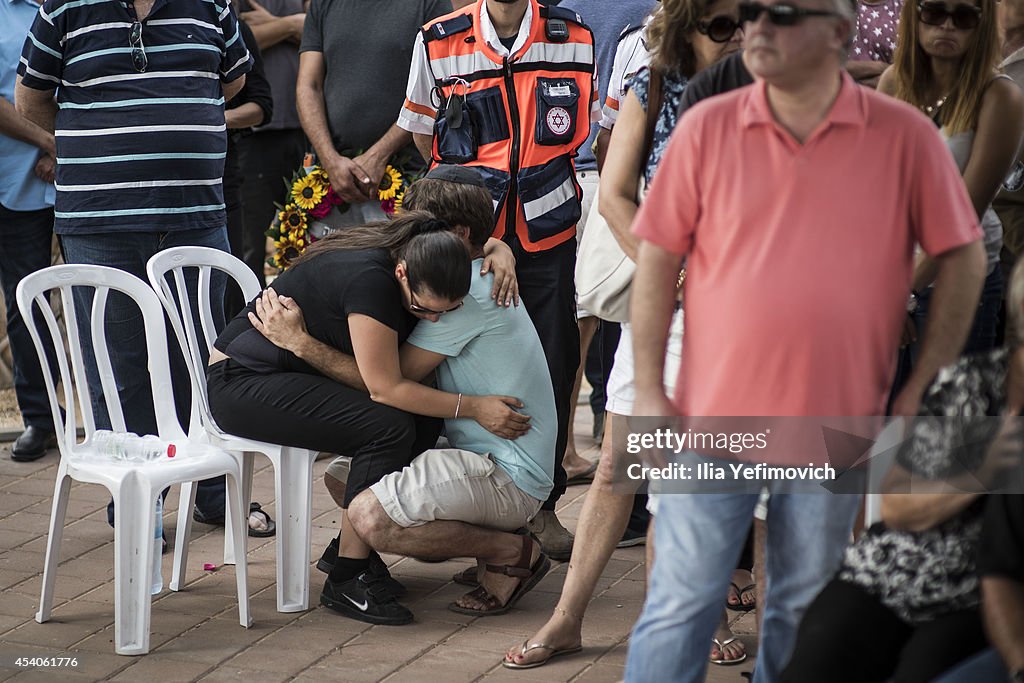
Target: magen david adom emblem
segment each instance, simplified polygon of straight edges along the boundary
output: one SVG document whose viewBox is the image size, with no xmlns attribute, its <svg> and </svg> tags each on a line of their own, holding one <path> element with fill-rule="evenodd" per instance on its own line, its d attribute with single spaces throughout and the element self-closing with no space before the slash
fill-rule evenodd
<svg viewBox="0 0 1024 683">
<path fill-rule="evenodd" d="M 551 108 L 546 115 L 546 124 L 550 131 L 556 135 L 563 135 L 569 130 L 571 123 L 571 116 L 565 108 L 556 106 Z"/>
</svg>

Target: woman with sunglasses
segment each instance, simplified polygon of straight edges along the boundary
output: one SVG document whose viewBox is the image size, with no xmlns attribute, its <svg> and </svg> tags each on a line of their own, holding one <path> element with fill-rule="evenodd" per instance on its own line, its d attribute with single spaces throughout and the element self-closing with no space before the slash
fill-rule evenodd
<svg viewBox="0 0 1024 683">
<path fill-rule="evenodd" d="M 646 44 L 651 52 L 651 68 L 640 71 L 622 101 L 600 177 L 599 208 L 626 254 L 635 259 L 636 243 L 628 228 L 637 208 L 637 186 L 641 178 L 650 181 L 676 124 L 680 98 L 690 77 L 740 48 L 742 35 L 736 0 L 664 0 L 646 28 Z M 508 651 L 502 664 L 509 669 L 526 669 L 543 665 L 553 657 L 580 651 L 583 615 L 599 577 L 628 523 L 633 496 L 612 491 L 612 483 L 617 464 L 625 455 L 625 417 L 631 413 L 633 376 L 629 325 L 625 323 L 607 389 L 608 399 L 602 456 L 579 521 L 573 552 L 561 597 L 550 619 L 535 635 Z M 724 617 L 711 648 L 711 662 L 718 664 L 736 664 L 746 659 L 744 646 L 731 632 Z M 647 135 L 647 107 L 657 107 L 657 117 L 652 136 Z"/>
<path fill-rule="evenodd" d="M 1014 161 L 1024 128 L 1024 98 L 1015 84 L 997 68 L 1000 60 L 995 1 L 923 0 L 917 3 L 907 2 L 902 11 L 894 63 L 882 76 L 878 90 L 914 105 L 935 122 L 957 162 L 985 234 L 988 269 L 982 296 L 964 352 L 971 353 L 992 350 L 996 341 L 996 323 L 1003 287 L 999 258 L 1002 241 L 1002 225 L 990 205 Z M 925 324 L 935 270 L 935 262 L 921 253 L 916 262 L 904 344 L 912 344 L 900 364 L 906 368 L 917 355 L 916 339 Z"/>
<path fill-rule="evenodd" d="M 434 321 L 460 306 L 470 287 L 471 263 L 465 242 L 444 222 L 425 212 L 409 211 L 392 220 L 335 232 L 314 244 L 275 280 L 273 288 L 249 304 L 218 336 L 208 370 L 208 393 L 211 411 L 219 427 L 230 434 L 272 443 L 353 456 L 343 508 L 359 493 L 387 474 L 402 469 L 419 453 L 434 446 L 442 426 L 439 418 L 471 418 L 497 436 L 513 439 L 529 430 L 529 418 L 515 411 L 522 403 L 508 396 L 474 396 L 441 392 L 401 376 L 398 348 L 420 320 Z M 331 577 L 357 605 L 366 605 L 359 618 L 370 623 L 406 623 L 412 615 L 395 600 L 396 585 L 383 562 L 355 534 L 344 511 L 339 556 Z M 268 314 L 299 316 L 307 332 L 300 349 L 292 344 L 277 345 L 262 333 L 262 319 Z"/>
</svg>

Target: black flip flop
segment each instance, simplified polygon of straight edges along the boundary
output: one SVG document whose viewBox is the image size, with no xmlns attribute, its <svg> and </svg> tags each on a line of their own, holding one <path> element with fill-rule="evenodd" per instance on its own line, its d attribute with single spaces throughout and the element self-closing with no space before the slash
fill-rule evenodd
<svg viewBox="0 0 1024 683">
<path fill-rule="evenodd" d="M 274 536 L 276 532 L 276 523 L 267 512 L 262 509 L 261 505 L 254 501 L 250 503 L 249 512 L 247 519 L 248 535 L 251 537 L 261 538 Z M 266 519 L 267 529 L 263 530 L 254 529 L 248 525 L 248 517 L 250 517 L 255 513 L 261 514 Z"/>
</svg>

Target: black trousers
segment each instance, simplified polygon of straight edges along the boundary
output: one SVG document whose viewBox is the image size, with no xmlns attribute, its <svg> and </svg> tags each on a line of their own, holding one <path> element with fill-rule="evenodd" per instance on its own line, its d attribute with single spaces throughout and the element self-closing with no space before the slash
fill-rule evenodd
<svg viewBox="0 0 1024 683">
<path fill-rule="evenodd" d="M 979 611 L 975 609 L 954 612 L 916 626 L 907 624 L 876 598 L 858 586 L 833 579 L 810 605 L 799 627 L 794 653 L 780 680 L 784 683 L 807 683 L 813 681 L 828 681 L 832 683 L 924 683 L 987 646 Z"/>
<path fill-rule="evenodd" d="M 566 474 L 562 464 L 568 437 L 571 395 L 580 361 L 579 347 L 580 343 L 576 314 L 574 273 L 576 258 L 576 240 L 570 240 L 551 249 L 538 253 L 527 252 L 516 242 L 512 248 L 517 261 L 516 270 L 520 295 L 538 333 L 546 358 L 554 392 L 558 428 L 555 457 L 554 488 L 541 509 L 554 510 L 555 504 L 566 489 Z"/>
<path fill-rule="evenodd" d="M 256 275 L 260 283 L 265 283 L 264 272 L 266 231 L 269 227 L 277 210 L 275 203 L 285 204 L 286 183 L 300 166 L 307 148 L 306 137 L 301 129 L 285 129 L 254 132 L 238 141 L 239 160 L 242 176 L 242 203 L 244 207 L 244 222 L 240 252 L 235 255 L 246 263 Z"/>
<path fill-rule="evenodd" d="M 434 446 L 440 433 L 442 420 L 418 416 L 372 401 L 368 395 L 318 374 L 283 372 L 264 374 L 256 373 L 230 359 L 208 368 L 208 392 L 211 411 L 218 425 L 230 434 L 284 445 L 348 455 L 353 458 L 345 496 L 346 509 L 354 497 L 389 473 L 402 469 L 418 454 Z"/>
<path fill-rule="evenodd" d="M 33 426 L 53 431 L 54 425 L 41 365 L 29 332 L 16 301 L 16 288 L 23 278 L 50 265 L 54 218 L 53 208 L 30 211 L 13 211 L 0 204 L 0 280 L 6 308 L 6 322 L 12 360 L 15 392 L 25 427 Z M 48 336 L 44 334 L 44 343 L 50 367 L 57 378 L 57 360 Z M 41 312 L 35 311 L 37 327 L 44 330 L 46 325 Z"/>
<path fill-rule="evenodd" d="M 621 332 L 619 323 L 601 320 L 586 355 L 584 375 L 593 389 L 589 400 L 592 411 L 595 416 L 605 411 L 607 379 L 610 373 Z"/>
</svg>

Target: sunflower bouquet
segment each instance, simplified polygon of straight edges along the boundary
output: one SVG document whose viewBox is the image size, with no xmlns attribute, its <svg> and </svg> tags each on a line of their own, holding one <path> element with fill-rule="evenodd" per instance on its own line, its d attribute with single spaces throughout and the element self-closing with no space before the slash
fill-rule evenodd
<svg viewBox="0 0 1024 683">
<path fill-rule="evenodd" d="M 275 252 L 266 262 L 282 272 L 310 245 L 331 231 L 331 227 L 323 221 L 334 209 L 343 214 L 349 206 L 332 188 L 326 171 L 308 155 L 303 166 L 294 173 L 292 179 L 286 183 L 288 190 L 287 201 L 284 206 L 278 206 L 279 210 L 266 234 L 274 241 Z M 404 165 L 396 158 L 385 169 L 377 189 L 377 198 L 384 213 L 390 217 L 400 210 L 406 189 L 417 177 L 403 170 Z"/>
</svg>

